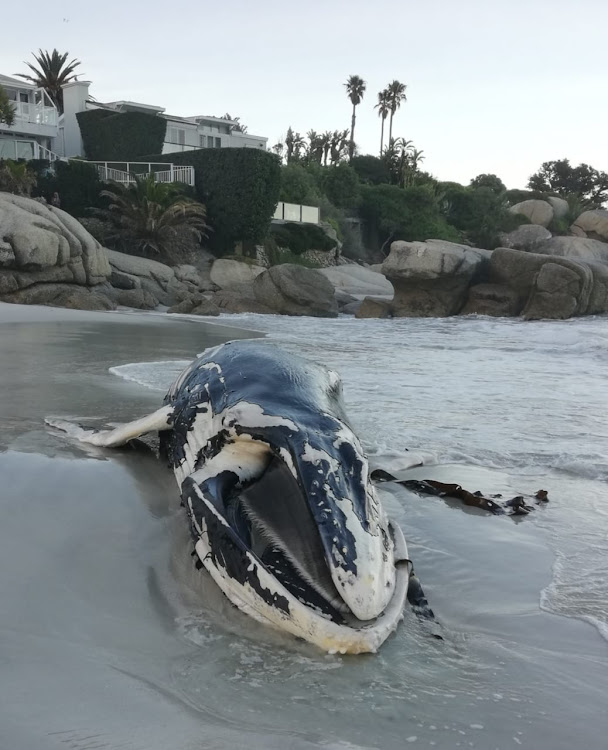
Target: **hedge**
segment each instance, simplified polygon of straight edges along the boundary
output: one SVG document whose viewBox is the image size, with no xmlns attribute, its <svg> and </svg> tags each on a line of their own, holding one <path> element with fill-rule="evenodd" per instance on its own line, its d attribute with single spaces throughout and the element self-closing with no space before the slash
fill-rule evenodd
<svg viewBox="0 0 608 750">
<path fill-rule="evenodd" d="M 144 154 L 161 152 L 166 133 L 167 121 L 163 118 L 152 114 L 136 112 L 117 113 L 101 109 L 77 113 L 86 159 L 102 161 L 141 161 Z"/>
<path fill-rule="evenodd" d="M 35 160 L 27 164 L 35 172 L 37 179 L 37 185 L 33 191 L 33 195 L 43 197 L 50 203 L 54 193 L 58 192 L 61 202 L 61 208 L 77 218 L 89 215 L 88 209 L 92 207 L 98 208 L 106 205 L 107 201 L 101 198 L 100 193 L 104 186 L 100 180 L 95 166 L 82 160 L 56 161 L 51 165 L 46 160 Z"/>
<path fill-rule="evenodd" d="M 311 224 L 303 224 L 288 223 L 284 224 L 274 224 L 271 229 L 270 236 L 280 248 L 288 248 L 295 255 L 299 255 L 310 250 L 316 250 L 328 252 L 336 247 L 336 242 L 329 237 L 319 226 Z"/>
<path fill-rule="evenodd" d="M 140 160 L 152 162 L 165 162 L 194 167 L 197 198 L 206 205 L 208 221 L 213 230 L 209 237 L 209 244 L 217 255 L 231 254 L 237 241 L 251 244 L 261 242 L 267 234 L 279 197 L 281 175 L 279 157 L 268 152 L 251 148 L 235 148 L 213 149 L 209 148 L 163 155 L 144 156 Z"/>
</svg>

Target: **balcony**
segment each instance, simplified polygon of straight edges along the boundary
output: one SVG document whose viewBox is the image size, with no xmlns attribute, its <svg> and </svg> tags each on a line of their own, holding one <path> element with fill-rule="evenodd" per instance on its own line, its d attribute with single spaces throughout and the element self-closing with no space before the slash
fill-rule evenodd
<svg viewBox="0 0 608 750">
<path fill-rule="evenodd" d="M 56 128 L 58 121 L 57 109 L 53 106 L 46 106 L 42 104 L 38 104 L 23 102 L 12 102 L 15 113 L 15 127 L 22 123 L 26 123 L 36 125 L 44 125 Z"/>
<path fill-rule="evenodd" d="M 103 181 L 119 182 L 125 185 L 135 184 L 135 177 L 145 178 L 152 174 L 156 182 L 170 183 L 177 182 L 191 186 L 195 184 L 194 167 L 162 163 L 118 162 L 104 162 L 95 161 L 87 163 L 92 163 L 97 167 L 99 178 Z"/>
</svg>

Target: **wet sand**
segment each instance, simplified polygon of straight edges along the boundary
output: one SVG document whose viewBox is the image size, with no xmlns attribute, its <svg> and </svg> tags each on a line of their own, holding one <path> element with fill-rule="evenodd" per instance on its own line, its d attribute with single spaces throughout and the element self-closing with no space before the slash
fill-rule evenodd
<svg viewBox="0 0 608 750">
<path fill-rule="evenodd" d="M 560 750 L 575 746 L 603 750 L 607 734 L 608 648 L 588 624 L 543 613 L 538 606 L 539 591 L 549 582 L 553 555 L 533 528 L 506 518 L 490 518 L 395 488 L 382 490 L 384 501 L 406 530 L 417 571 L 442 625 L 445 641 L 436 641 L 407 611 L 404 624 L 377 656 L 346 658 L 327 655 L 262 628 L 232 608 L 204 575 L 195 571 L 173 476 L 153 456 L 128 449 L 113 452 L 73 445 L 43 427 L 44 416 L 104 422 L 125 421 L 159 406 L 159 394 L 110 375 L 108 367 L 130 362 L 190 358 L 207 346 L 251 334 L 186 320 L 140 314 L 94 313 L 0 305 L 0 749 L 127 748 L 134 750 L 325 747 L 338 749 L 424 747 L 530 748 Z M 509 492 L 513 479 L 500 473 L 459 467 L 459 481 L 476 489 Z M 450 466 L 433 469 L 438 479 L 453 477 Z"/>
</svg>

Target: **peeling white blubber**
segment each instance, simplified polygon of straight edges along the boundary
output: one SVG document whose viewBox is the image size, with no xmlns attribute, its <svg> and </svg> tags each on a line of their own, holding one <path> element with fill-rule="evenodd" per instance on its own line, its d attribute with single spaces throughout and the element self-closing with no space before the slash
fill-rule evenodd
<svg viewBox="0 0 608 750">
<path fill-rule="evenodd" d="M 149 431 L 160 431 L 161 451 L 172 466 L 189 519 L 196 554 L 217 585 L 234 605 L 261 623 L 286 631 L 329 652 L 360 653 L 376 651 L 400 622 L 407 594 L 410 569 L 405 541 L 400 529 L 389 521 L 371 483 L 367 458 L 343 411 L 340 377 L 320 366 L 284 352 L 266 343 L 243 341 L 222 345 L 204 353 L 180 375 L 166 396 L 164 406 L 149 416 L 107 431 L 92 431 L 58 420 L 47 421 L 80 441 L 111 448 Z"/>
</svg>

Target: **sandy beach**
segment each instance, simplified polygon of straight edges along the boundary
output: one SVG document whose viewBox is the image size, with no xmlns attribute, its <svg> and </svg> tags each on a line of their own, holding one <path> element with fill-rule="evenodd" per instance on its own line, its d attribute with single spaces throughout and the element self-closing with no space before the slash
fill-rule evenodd
<svg viewBox="0 0 608 750">
<path fill-rule="evenodd" d="M 589 624 L 541 611 L 538 594 L 550 581 L 554 556 L 534 525 L 484 517 L 435 499 L 428 503 L 398 489 L 383 489 L 384 502 L 406 531 L 418 570 L 443 627 L 444 641 L 433 640 L 409 612 L 398 632 L 376 656 L 349 658 L 330 656 L 263 629 L 229 606 L 213 585 L 194 569 L 173 475 L 151 454 L 130 449 L 111 452 L 75 445 L 44 427 L 44 417 L 53 416 L 94 424 L 126 421 L 158 407 L 163 394 L 111 374 L 108 368 L 130 363 L 190 359 L 207 346 L 253 334 L 237 328 L 159 315 L 81 312 L 0 304 L 0 605 L 0 749 L 45 750 L 125 747 L 133 750 L 267 748 L 355 750 L 365 748 L 437 747 L 603 749 L 608 731 L 608 646 Z M 459 467 L 459 481 L 484 491 L 513 491 L 513 477 L 505 472 Z M 437 466 L 423 475 L 453 478 L 454 466 Z M 530 475 L 530 486 L 543 478 Z"/>
</svg>

